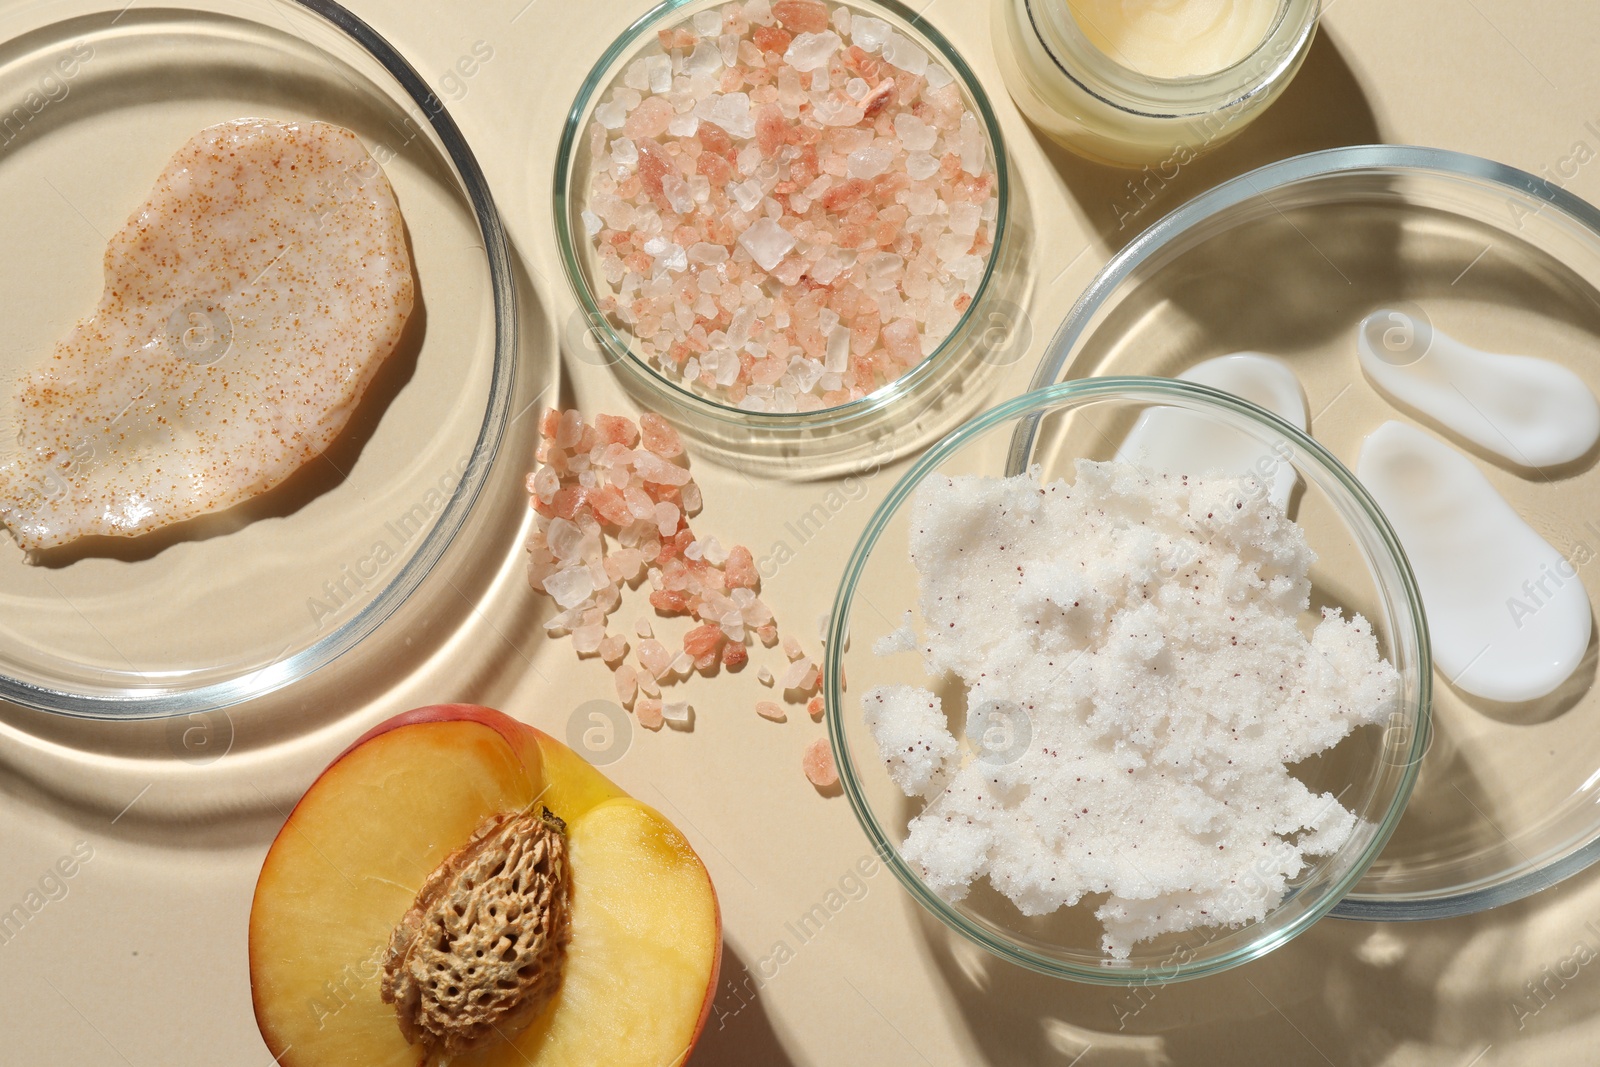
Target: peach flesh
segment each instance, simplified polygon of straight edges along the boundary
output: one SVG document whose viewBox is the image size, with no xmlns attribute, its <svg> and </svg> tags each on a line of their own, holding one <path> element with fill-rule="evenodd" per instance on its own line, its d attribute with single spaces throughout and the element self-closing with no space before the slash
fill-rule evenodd
<svg viewBox="0 0 1600 1067">
<path fill-rule="evenodd" d="M 405 713 L 369 731 L 326 769 L 297 805 L 269 851 L 258 883 L 249 923 L 252 989 L 258 1023 L 270 1051 L 286 1067 L 421 1067 L 424 1050 L 403 1040 L 392 1008 L 379 998 L 381 959 L 390 933 L 428 873 L 490 814 L 540 803 L 567 821 L 573 873 L 572 933 L 561 988 L 543 1016 L 509 1041 L 452 1062 L 473 1067 L 677 1064 L 685 1061 L 708 1016 L 720 959 L 720 914 L 709 875 L 683 836 L 655 811 L 627 796 L 563 744 L 492 709 L 446 704 Z M 373 826 L 378 812 L 392 834 Z"/>
</svg>

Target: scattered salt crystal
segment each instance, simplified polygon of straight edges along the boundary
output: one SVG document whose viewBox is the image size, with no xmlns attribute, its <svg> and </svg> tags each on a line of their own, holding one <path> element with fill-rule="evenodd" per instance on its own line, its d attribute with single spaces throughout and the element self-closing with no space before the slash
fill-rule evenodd
<svg viewBox="0 0 1600 1067">
<path fill-rule="evenodd" d="M 826 31 L 819 33 L 801 33 L 796 35 L 783 59 L 794 69 L 804 73 L 826 68 L 833 55 L 842 47 L 842 41 L 838 34 L 831 31 Z"/>
<path fill-rule="evenodd" d="M 598 651 L 602 659 L 609 665 L 615 667 L 621 663 L 628 650 L 628 644 L 625 638 L 619 635 L 608 635 L 598 644 Z"/>
<path fill-rule="evenodd" d="M 686 731 L 692 729 L 694 714 L 692 706 L 686 702 L 669 702 L 661 704 L 661 717 L 671 729 Z"/>
<path fill-rule="evenodd" d="M 672 654 L 660 641 L 653 639 L 645 639 L 639 644 L 638 655 L 641 664 L 652 678 L 661 679 L 668 673 L 672 662 Z"/>
<path fill-rule="evenodd" d="M 624 707 L 631 705 L 638 693 L 638 677 L 636 669 L 630 664 L 624 663 L 617 667 L 614 677 L 614 681 L 619 701 Z"/>
<path fill-rule="evenodd" d="M 884 20 L 858 15 L 853 19 L 852 34 L 853 43 L 867 53 L 877 53 L 894 33 L 892 26 Z"/>
<path fill-rule="evenodd" d="M 563 608 L 570 609 L 584 602 L 595 590 L 592 574 L 586 566 L 575 566 L 560 570 L 545 579 L 544 584 L 546 592 Z"/>
<path fill-rule="evenodd" d="M 605 635 L 604 627 L 600 625 L 585 625 L 578 627 L 572 631 L 574 649 L 582 656 L 591 655 L 597 652 Z"/>
<path fill-rule="evenodd" d="M 639 691 L 649 697 L 659 698 L 661 694 L 660 683 L 648 672 L 639 676 L 638 681 Z"/>
<path fill-rule="evenodd" d="M 635 634 L 641 638 L 649 638 L 653 637 L 653 628 L 648 618 L 641 616 L 635 620 Z"/>
<path fill-rule="evenodd" d="M 720 11 L 713 9 L 698 11 L 692 20 L 695 31 L 700 37 L 711 37 L 720 35 L 722 31 L 723 17 Z"/>
<path fill-rule="evenodd" d="M 793 636 L 787 635 L 782 638 L 783 649 L 787 657 L 791 662 L 799 660 L 803 658 L 804 654 L 803 650 L 796 639 Z"/>
<path fill-rule="evenodd" d="M 812 670 L 813 665 L 808 659 L 802 658 L 791 663 L 780 680 L 780 686 L 784 691 L 800 689 L 803 687 L 807 674 Z"/>
<path fill-rule="evenodd" d="M 635 714 L 641 726 L 648 730 L 657 731 L 661 729 L 664 723 L 663 707 L 657 693 L 656 697 L 645 696 L 636 701 Z"/>
<path fill-rule="evenodd" d="M 669 673 L 680 677 L 686 677 L 693 672 L 695 662 L 694 657 L 685 651 L 679 651 L 673 659 L 669 667 Z"/>
<path fill-rule="evenodd" d="M 816 738 L 805 749 L 802 762 L 803 770 L 808 780 L 819 789 L 829 789 L 837 785 L 839 779 L 833 754 L 826 738 Z"/>
<path fill-rule="evenodd" d="M 764 686 L 771 687 L 775 681 L 775 677 L 771 670 L 764 666 L 758 670 L 757 677 L 758 681 Z"/>
<path fill-rule="evenodd" d="M 739 243 L 752 257 L 762 269 L 772 271 L 795 246 L 796 238 L 772 219 L 764 217 L 750 226 L 739 238 Z"/>
<path fill-rule="evenodd" d="M 787 722 L 786 713 L 781 705 L 772 701 L 759 701 L 755 706 L 756 712 L 762 717 L 775 722 Z"/>
<path fill-rule="evenodd" d="M 807 711 L 814 721 L 821 721 L 825 713 L 825 700 L 820 694 L 811 698 L 807 704 Z"/>
</svg>

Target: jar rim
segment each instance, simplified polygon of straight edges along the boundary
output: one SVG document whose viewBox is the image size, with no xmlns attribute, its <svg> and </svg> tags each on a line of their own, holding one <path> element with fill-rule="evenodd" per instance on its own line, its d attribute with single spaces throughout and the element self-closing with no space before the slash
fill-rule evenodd
<svg viewBox="0 0 1600 1067">
<path fill-rule="evenodd" d="M 1231 65 L 1207 74 L 1170 78 L 1142 74 L 1115 61 L 1091 42 L 1070 14 L 1064 0 L 1017 0 L 1030 28 L 1051 63 L 1063 77 L 1108 107 L 1143 118 L 1162 119 L 1194 118 L 1243 105 L 1296 69 L 1314 35 L 1320 16 L 1321 0 L 1280 0 L 1273 23 L 1257 46 Z"/>
</svg>

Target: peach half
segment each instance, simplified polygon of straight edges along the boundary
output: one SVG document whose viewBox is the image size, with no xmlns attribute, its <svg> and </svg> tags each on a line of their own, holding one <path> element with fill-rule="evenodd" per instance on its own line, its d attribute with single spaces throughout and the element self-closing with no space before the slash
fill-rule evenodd
<svg viewBox="0 0 1600 1067">
<path fill-rule="evenodd" d="M 566 745 L 497 711 L 465 704 L 411 710 L 372 729 L 331 764 L 306 792 L 275 839 L 259 876 L 250 917 L 249 960 L 255 1014 L 265 1042 L 282 1067 L 557 1067 L 664 1067 L 685 1062 L 709 1014 L 720 961 L 720 912 L 709 874 L 682 834 L 656 811 L 626 795 Z"/>
</svg>

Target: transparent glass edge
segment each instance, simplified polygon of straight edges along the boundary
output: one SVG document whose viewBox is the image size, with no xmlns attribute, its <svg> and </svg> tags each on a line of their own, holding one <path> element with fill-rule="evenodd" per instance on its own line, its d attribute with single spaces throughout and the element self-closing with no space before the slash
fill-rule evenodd
<svg viewBox="0 0 1600 1067">
<path fill-rule="evenodd" d="M 922 35 L 949 65 L 978 109 L 994 156 L 998 205 L 994 243 L 971 303 L 943 342 L 911 370 L 859 400 L 814 412 L 776 413 L 749 412 L 723 405 L 674 383 L 635 355 L 602 311 L 579 262 L 570 217 L 573 200 L 568 188 L 574 171 L 573 154 L 579 149 L 582 125 L 596 97 L 609 84 L 605 75 L 634 49 L 640 39 L 670 13 L 703 0 L 663 0 L 629 26 L 602 55 L 583 82 L 571 107 L 558 145 L 553 202 L 558 246 L 563 270 L 584 314 L 599 327 L 601 338 L 618 367 L 649 388 L 665 392 L 671 400 L 710 420 L 732 427 L 781 432 L 799 432 L 842 427 L 872 417 L 913 391 L 919 384 L 955 360 L 969 338 L 970 327 L 995 274 L 1008 233 L 1010 188 L 1009 164 L 1004 135 L 981 82 L 950 41 L 919 14 L 896 0 L 856 0 L 888 10 Z"/>
<path fill-rule="evenodd" d="M 1039 973 L 1105 986 L 1185 981 L 1214 974 L 1259 957 L 1285 943 L 1334 910 L 1374 863 L 1396 828 L 1413 791 L 1427 741 L 1432 699 L 1431 653 L 1420 594 L 1394 532 L 1366 490 L 1331 453 L 1302 431 L 1256 406 L 1209 387 L 1168 379 L 1141 377 L 1098 377 L 1062 382 L 1032 390 L 973 419 L 934 446 L 900 479 L 870 520 L 848 561 L 830 618 L 824 666 L 828 692 L 825 717 L 844 792 L 874 850 L 900 883 L 949 929 L 1001 957 Z M 847 624 L 857 582 L 880 536 L 923 477 L 972 439 L 1009 420 L 1019 419 L 1019 430 L 1042 411 L 1064 399 L 1127 395 L 1147 389 L 1153 402 L 1172 396 L 1198 396 L 1270 425 L 1314 457 L 1373 517 L 1380 537 L 1403 565 L 1399 570 L 1402 592 L 1414 623 L 1411 634 L 1419 660 L 1418 719 L 1408 759 L 1395 794 L 1362 855 L 1317 903 L 1272 935 L 1198 967 L 1174 969 L 1144 968 L 1123 973 L 1067 963 L 1015 946 L 968 921 L 923 884 L 892 845 L 862 791 L 844 732 L 844 695 L 840 680 Z"/>
<path fill-rule="evenodd" d="M 226 681 L 187 690 L 155 689 L 147 693 L 107 694 L 71 693 L 0 676 L 0 699 L 32 710 L 98 720 L 156 719 L 232 707 L 271 694 L 324 668 L 348 653 L 386 621 L 425 580 L 454 541 L 466 517 L 483 492 L 509 423 L 508 399 L 515 385 L 517 355 L 516 330 L 518 321 L 508 239 L 480 165 L 444 105 L 396 48 L 364 21 L 332 0 L 291 0 L 340 31 L 383 67 L 428 119 L 471 202 L 488 257 L 495 316 L 495 355 L 484 424 L 480 429 L 467 470 L 416 553 L 374 599 L 338 630 L 293 656 Z"/>
</svg>

